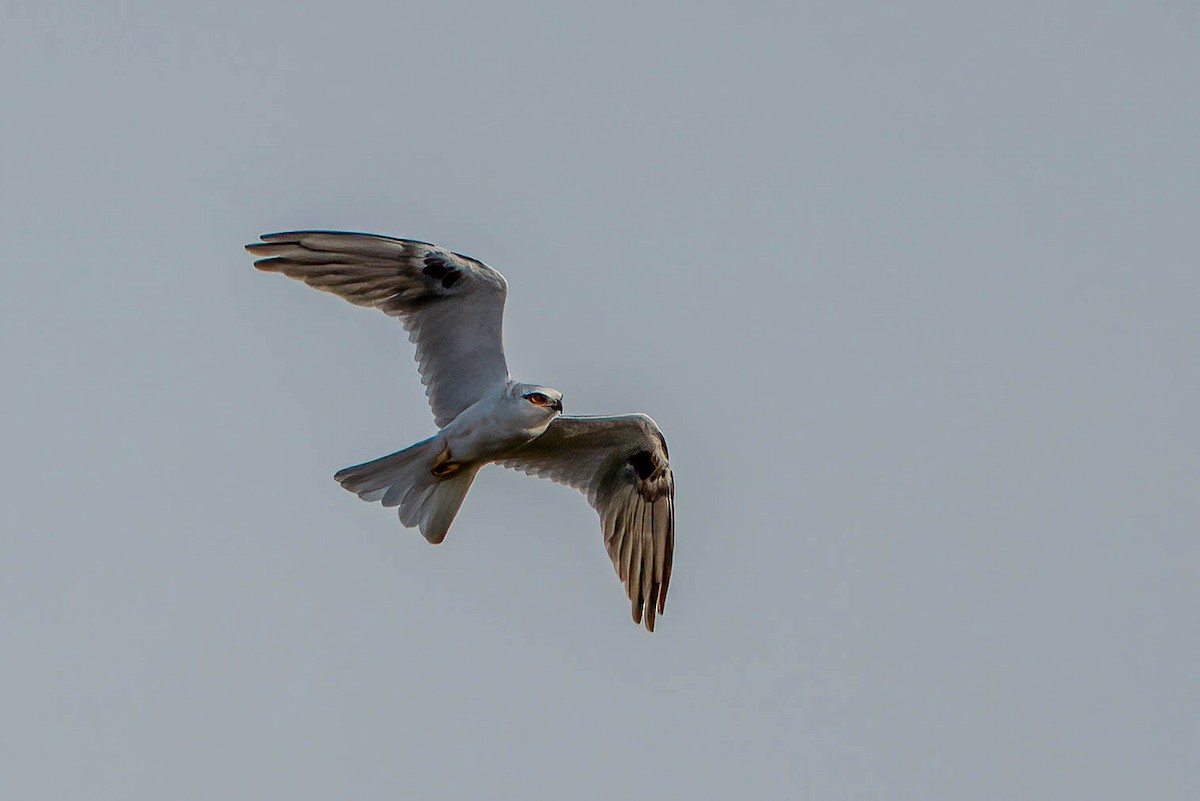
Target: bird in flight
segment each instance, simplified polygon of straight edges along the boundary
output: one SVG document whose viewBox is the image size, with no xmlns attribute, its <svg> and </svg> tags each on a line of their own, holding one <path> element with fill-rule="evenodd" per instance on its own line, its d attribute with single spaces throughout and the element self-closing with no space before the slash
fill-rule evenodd
<svg viewBox="0 0 1200 801">
<path fill-rule="evenodd" d="M 502 343 L 502 318 L 508 283 L 499 272 L 477 260 L 428 243 L 369 234 L 328 231 L 272 233 L 247 246 L 259 270 L 281 273 L 361 306 L 374 307 L 400 320 L 416 347 L 418 369 L 439 431 L 434 436 L 395 453 L 336 472 L 335 480 L 362 499 L 397 508 L 401 523 L 418 529 L 432 545 L 442 542 L 478 470 L 491 462 L 582 490 L 599 515 L 605 546 L 630 600 L 633 620 L 653 632 L 656 615 L 663 612 L 671 571 L 674 537 L 674 485 L 665 438 L 652 419 L 642 413 L 607 417 L 563 415 L 562 393 L 550 387 L 513 381 L 509 376 Z"/>
</svg>

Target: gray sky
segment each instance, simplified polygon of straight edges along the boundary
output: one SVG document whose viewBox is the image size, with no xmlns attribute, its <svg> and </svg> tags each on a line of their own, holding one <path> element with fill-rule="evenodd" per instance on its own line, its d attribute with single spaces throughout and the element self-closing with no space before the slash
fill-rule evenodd
<svg viewBox="0 0 1200 801">
<path fill-rule="evenodd" d="M 0 797 L 69 799 L 440 798 L 1186 799 L 1200 795 L 1200 579 L 1199 375 L 1200 17 L 1191 3 L 600 3 L 72 3 L 12 1 L 0 26 L 0 66 L 7 108 L 0 141 L 4 289 L 0 296 L 0 479 Z M 506 340 L 514 375 L 563 389 L 571 413 L 649 412 L 667 432 L 678 483 L 678 552 L 667 612 L 653 636 L 634 626 L 582 495 L 492 467 L 480 476 L 445 544 L 433 549 L 386 511 L 338 489 L 333 471 L 405 446 L 433 431 L 406 339 L 393 320 L 252 268 L 241 246 L 263 232 L 309 227 L 363 229 L 436 241 L 488 261 L 510 280 Z"/>
</svg>

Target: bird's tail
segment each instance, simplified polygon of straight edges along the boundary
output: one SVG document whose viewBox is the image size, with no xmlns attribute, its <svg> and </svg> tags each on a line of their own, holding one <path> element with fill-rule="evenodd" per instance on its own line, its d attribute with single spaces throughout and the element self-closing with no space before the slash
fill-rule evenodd
<svg viewBox="0 0 1200 801">
<path fill-rule="evenodd" d="M 346 468 L 335 474 L 335 479 L 345 488 L 367 501 L 381 501 L 384 506 L 399 506 L 399 519 L 407 527 L 417 526 L 429 542 L 435 544 L 442 542 L 480 466 L 467 464 L 458 465 L 446 461 L 443 443 L 435 436 L 396 453 L 359 465 Z"/>
</svg>

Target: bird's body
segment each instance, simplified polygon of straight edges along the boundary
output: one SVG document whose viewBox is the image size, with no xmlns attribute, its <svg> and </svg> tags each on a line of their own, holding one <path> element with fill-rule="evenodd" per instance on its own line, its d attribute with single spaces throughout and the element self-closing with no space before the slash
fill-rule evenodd
<svg viewBox="0 0 1200 801">
<path fill-rule="evenodd" d="M 312 231 L 263 235 L 263 242 L 247 246 L 260 269 L 286 274 L 360 305 L 376 307 L 401 320 L 416 346 L 420 372 L 439 431 L 430 438 L 387 456 L 337 472 L 335 479 L 363 499 L 397 507 L 402 524 L 417 527 L 432 544 L 442 542 L 478 470 L 490 462 L 570 485 L 584 492 L 600 514 L 606 547 L 632 602 L 633 619 L 653 630 L 656 613 L 662 613 L 670 576 L 674 536 L 674 486 L 664 437 L 648 416 L 574 417 L 562 416 L 562 393 L 549 387 L 515 382 L 509 378 L 500 335 L 507 284 L 498 272 L 478 261 L 423 242 L 344 232 Z"/>
<path fill-rule="evenodd" d="M 543 434 L 561 408 L 561 394 L 547 388 L 510 381 L 488 392 L 456 417 L 436 435 L 445 445 L 451 459 L 457 462 L 491 462 L 508 455 L 531 440 Z M 537 406 L 528 402 L 522 395 L 536 391 L 557 399 L 555 406 Z"/>
</svg>

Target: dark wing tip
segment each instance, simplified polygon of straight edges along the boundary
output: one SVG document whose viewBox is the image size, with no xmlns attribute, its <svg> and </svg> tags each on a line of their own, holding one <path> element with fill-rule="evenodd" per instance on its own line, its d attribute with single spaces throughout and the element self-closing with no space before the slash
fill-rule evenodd
<svg viewBox="0 0 1200 801">
<path fill-rule="evenodd" d="M 324 229 L 309 229 L 261 234 L 260 239 L 265 243 L 274 243 L 287 242 L 298 243 L 306 237 L 330 236 L 334 237 L 365 238 L 380 240 L 390 243 L 408 245 L 443 250 L 439 245 L 425 241 L 370 232 Z"/>
<path fill-rule="evenodd" d="M 288 260 L 281 258 L 267 258 L 254 261 L 253 266 L 260 271 L 277 273 L 283 271 L 283 265 Z"/>
<path fill-rule="evenodd" d="M 269 233 L 260 235 L 260 239 L 265 243 L 270 243 L 277 242 L 281 240 L 297 240 L 305 236 L 325 234 L 341 234 L 350 233 L 354 235 L 364 235 L 354 232 L 350 232 L 327 230 L 297 230 L 295 231 L 289 231 Z M 365 235 L 376 236 L 372 234 L 365 234 Z"/>
</svg>

